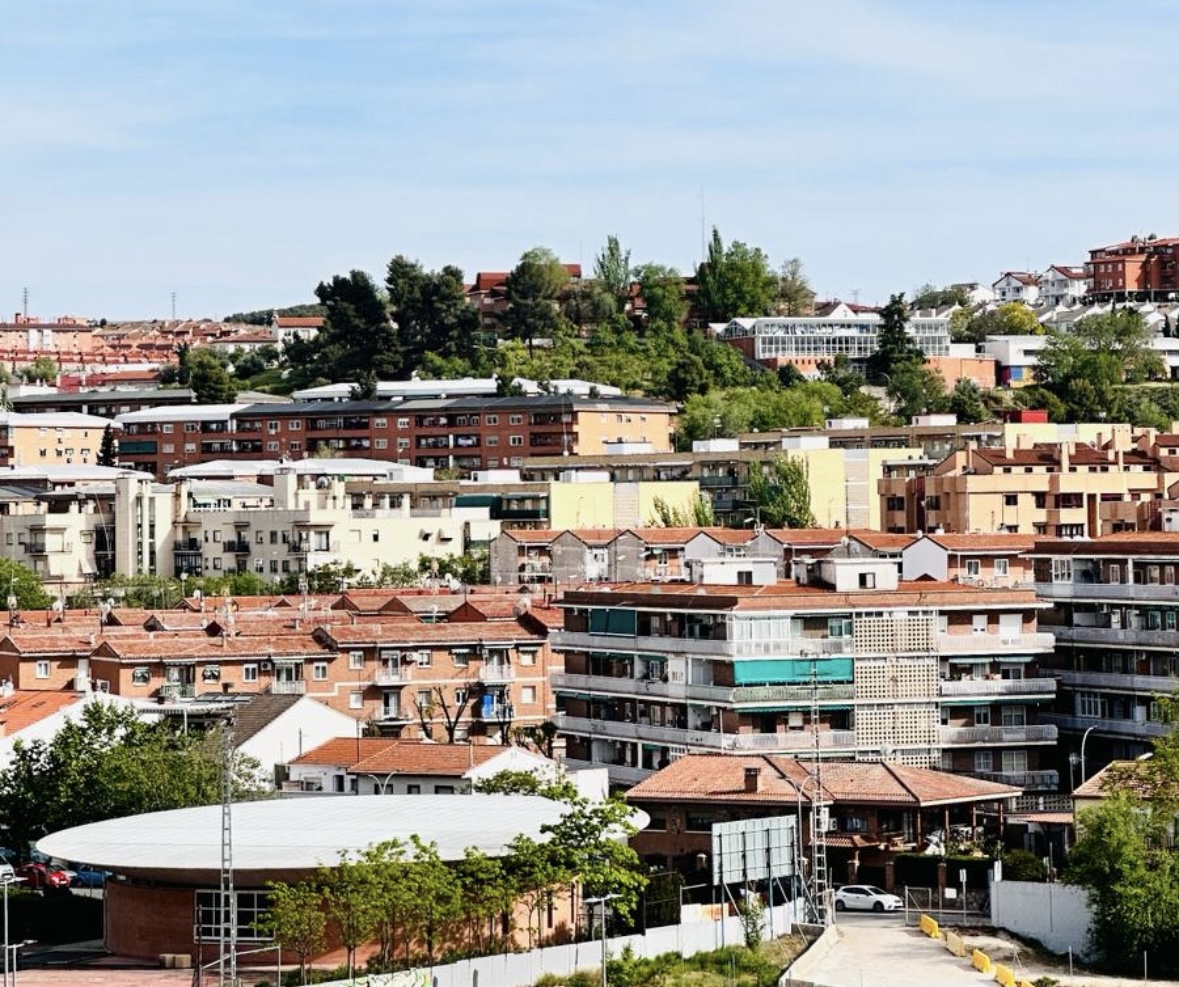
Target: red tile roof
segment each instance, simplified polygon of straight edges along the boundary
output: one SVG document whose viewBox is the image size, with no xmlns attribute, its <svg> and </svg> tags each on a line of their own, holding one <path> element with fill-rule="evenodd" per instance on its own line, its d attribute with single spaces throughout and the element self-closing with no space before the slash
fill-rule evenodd
<svg viewBox="0 0 1179 987">
<path fill-rule="evenodd" d="M 1022 553 L 1030 550 L 1035 543 L 1035 536 L 1031 535 L 1008 533 L 958 533 L 952 534 L 937 533 L 926 536 L 952 553 L 967 552 L 990 553 L 1002 553 L 1007 552 Z"/>
<path fill-rule="evenodd" d="M 340 765 L 349 766 L 378 752 L 394 741 L 387 738 L 370 738 L 343 737 L 330 740 L 294 759 L 291 763 L 311 765 L 315 764 L 333 766 Z"/>
<path fill-rule="evenodd" d="M 318 328 L 322 326 L 324 322 L 323 317 L 317 316 L 306 316 L 302 317 L 286 316 L 278 316 L 275 321 L 278 327 L 283 328 Z"/>
<path fill-rule="evenodd" d="M 444 744 L 405 740 L 388 742 L 385 747 L 366 756 L 350 768 L 351 773 L 361 774 L 370 773 L 384 775 L 393 772 L 416 775 L 430 775 L 460 778 L 470 770 L 504 753 L 508 749 L 498 745 Z"/>
<path fill-rule="evenodd" d="M 878 552 L 899 552 L 906 548 L 916 539 L 916 535 L 909 534 L 860 531 L 849 536 L 853 539 Z"/>
<path fill-rule="evenodd" d="M 803 801 L 811 801 L 815 786 L 806 784 L 810 766 L 791 757 L 768 755 L 693 754 L 682 757 L 629 790 L 627 800 L 637 802 L 652 801 L 796 803 L 801 789 Z M 827 800 L 850 805 L 869 804 L 919 807 L 1002 800 L 1021 794 L 1017 788 L 953 774 L 887 762 L 823 762 L 821 784 Z M 760 769 L 759 791 L 745 791 L 745 769 Z"/>
<path fill-rule="evenodd" d="M 339 645 L 352 644 L 421 645 L 428 647 L 482 642 L 499 644 L 522 643 L 542 643 L 543 636 L 523 626 L 518 620 L 498 620 L 472 623 L 417 623 L 413 622 L 365 623 L 353 625 L 323 625 L 316 628 L 316 638 Z"/>
<path fill-rule="evenodd" d="M 78 702 L 83 698 L 81 694 L 71 691 L 37 691 L 17 690 L 6 696 L 0 696 L 0 736 L 10 737 L 50 716 Z"/>
</svg>

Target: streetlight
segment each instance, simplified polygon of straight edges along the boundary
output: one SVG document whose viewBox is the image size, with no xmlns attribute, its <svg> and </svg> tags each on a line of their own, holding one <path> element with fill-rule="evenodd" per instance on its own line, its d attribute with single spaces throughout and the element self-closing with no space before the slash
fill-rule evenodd
<svg viewBox="0 0 1179 987">
<path fill-rule="evenodd" d="M 3 887 L 3 928 L 4 944 L 3 983 L 4 987 L 9 987 L 10 955 L 11 948 L 9 941 L 9 918 L 8 897 L 10 884 L 23 883 L 27 879 L 10 874 L 0 880 Z M 15 983 L 15 970 L 12 979 Z M 16 955 L 13 951 L 13 962 Z"/>
<path fill-rule="evenodd" d="M 602 907 L 601 914 L 602 931 L 601 933 L 602 955 L 601 965 L 602 987 L 608 987 L 607 978 L 607 967 L 608 957 L 606 923 L 606 906 L 609 901 L 615 899 L 619 895 L 611 893 L 594 898 L 587 898 L 583 900 L 585 905 L 590 906 L 600 903 Z"/>
<path fill-rule="evenodd" d="M 801 784 L 796 785 L 796 793 L 797 803 L 796 812 L 797 828 L 796 832 L 798 869 L 800 877 L 802 869 L 802 803 L 803 793 L 809 781 L 818 783 L 818 775 L 808 774 Z M 816 842 L 819 837 L 816 815 L 823 804 L 821 791 L 814 791 L 811 795 L 811 803 L 810 824 L 812 857 L 817 860 L 817 846 Z M 816 885 L 816 897 L 814 902 L 815 916 L 825 926 L 827 917 L 824 903 L 821 898 L 822 890 Z M 817 880 L 815 863 L 812 863 L 810 879 Z"/>
<path fill-rule="evenodd" d="M 1089 735 L 1096 727 L 1096 723 L 1086 729 L 1083 734 L 1080 752 L 1080 762 L 1081 784 L 1083 785 L 1086 780 L 1086 768 L 1085 753 L 1086 743 Z"/>
</svg>

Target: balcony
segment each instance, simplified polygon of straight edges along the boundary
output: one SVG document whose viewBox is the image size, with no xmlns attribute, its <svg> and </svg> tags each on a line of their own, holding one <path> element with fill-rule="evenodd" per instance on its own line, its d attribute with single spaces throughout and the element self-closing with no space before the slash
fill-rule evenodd
<svg viewBox="0 0 1179 987">
<path fill-rule="evenodd" d="M 1052 678 L 1032 678 L 1028 679 L 975 679 L 943 680 L 939 681 L 939 696 L 945 698 L 962 697 L 1025 696 L 1050 698 L 1056 691 L 1056 681 Z"/>
<path fill-rule="evenodd" d="M 379 687 L 398 687 L 411 680 L 412 665 L 391 665 L 378 667 L 374 674 L 374 684 Z"/>
<path fill-rule="evenodd" d="M 633 786 L 654 773 L 654 769 L 649 769 L 624 765 L 618 765 L 608 762 L 565 758 L 562 763 L 566 771 L 573 771 L 597 769 L 604 769 L 608 771 L 610 781 L 614 783 L 628 786 Z"/>
<path fill-rule="evenodd" d="M 1047 653 L 1052 651 L 1055 643 L 1053 634 L 1040 632 L 1032 633 L 1013 632 L 1009 634 L 999 633 L 961 634 L 939 633 L 936 638 L 936 646 L 940 655 L 947 656 L 962 654 L 984 654 L 989 655 Z"/>
<path fill-rule="evenodd" d="M 1127 647 L 1158 648 L 1174 651 L 1178 639 L 1176 630 L 1105 627 L 1055 627 L 1055 635 L 1058 642 L 1067 643 L 1109 645 Z"/>
<path fill-rule="evenodd" d="M 377 714 L 378 721 L 384 723 L 404 723 L 412 721 L 414 717 L 412 713 L 399 707 L 393 707 L 383 706 Z"/>
<path fill-rule="evenodd" d="M 269 691 L 273 694 L 292 695 L 301 695 L 306 693 L 306 684 L 304 680 L 289 680 L 285 681 L 275 681 L 271 683 Z"/>
<path fill-rule="evenodd" d="M 178 540 L 174 542 L 173 550 L 174 554 L 201 554 L 202 550 L 202 542 L 198 539 L 190 538 L 188 539 Z"/>
<path fill-rule="evenodd" d="M 1179 682 L 1175 677 L 1063 670 L 1052 670 L 1051 673 L 1059 678 L 1060 684 L 1076 688 L 1092 688 L 1102 690 L 1121 692 L 1142 693 L 1151 695 L 1168 694 L 1174 691 Z"/>
<path fill-rule="evenodd" d="M 485 684 L 504 684 L 514 680 L 514 669 L 510 664 L 499 662 L 482 662 L 477 666 L 476 673 L 477 680 Z"/>
<path fill-rule="evenodd" d="M 196 692 L 195 684 L 187 683 L 166 683 L 160 686 L 158 694 L 160 698 L 167 701 L 171 701 L 183 699 L 194 699 Z"/>
<path fill-rule="evenodd" d="M 493 703 L 485 705 L 476 702 L 473 706 L 473 712 L 476 717 L 488 721 L 499 721 L 510 720 L 514 718 L 514 706 L 510 703 Z"/>
<path fill-rule="evenodd" d="M 730 656 L 735 653 L 734 642 L 724 639 L 707 639 L 693 638 L 611 635 L 585 632 L 561 631 L 552 635 L 553 647 L 559 649 L 585 651 L 601 651 L 652 652 L 662 654 L 687 654 L 713 656 Z"/>
<path fill-rule="evenodd" d="M 938 727 L 938 743 L 943 746 L 957 746 L 1056 743 L 1058 732 L 1056 725 L 1026 725 L 1024 726 L 1004 726 Z"/>
<path fill-rule="evenodd" d="M 636 678 L 556 673 L 551 676 L 552 687 L 557 691 L 596 695 L 609 695 L 631 697 L 639 699 L 667 699 L 715 705 L 736 706 L 743 704 L 767 705 L 772 704 L 795 705 L 812 703 L 813 691 L 809 685 L 780 685 L 735 687 L 700 684 L 668 683 L 659 678 Z M 817 698 L 820 703 L 850 703 L 856 696 L 853 684 L 819 685 Z"/>
<path fill-rule="evenodd" d="M 581 734 L 620 740 L 634 740 L 663 745 L 676 745 L 715 751 L 726 750 L 754 750 L 766 752 L 785 751 L 808 751 L 814 748 L 814 734 L 810 731 L 792 731 L 788 733 L 754 733 L 722 734 L 718 731 L 683 729 L 646 723 L 576 717 L 565 715 L 561 729 L 563 733 Z M 854 730 L 820 730 L 818 734 L 820 750 L 854 750 L 856 743 Z"/>
<path fill-rule="evenodd" d="M 1093 583 L 1072 583 L 1036 582 L 1035 587 L 1038 596 L 1051 600 L 1095 600 L 1151 602 L 1179 602 L 1179 585 L 1157 584 Z"/>
<path fill-rule="evenodd" d="M 250 542 L 242 540 L 236 540 L 234 541 L 227 541 L 223 543 L 223 550 L 226 553 L 241 554 L 249 554 L 251 550 Z"/>
<path fill-rule="evenodd" d="M 968 776 L 984 780 L 1008 785 L 1019 788 L 1026 792 L 1035 791 L 1057 791 L 1059 787 L 1059 773 L 1054 770 L 1043 770 L 1041 771 L 1009 772 L 997 771 L 981 771 L 965 772 Z"/>
<path fill-rule="evenodd" d="M 1071 732 L 1082 733 L 1092 726 L 1098 735 L 1123 736 L 1146 740 L 1166 736 L 1172 729 L 1170 724 L 1146 720 L 1116 720 L 1105 718 L 1095 718 L 1053 713 L 1040 713 L 1041 719 L 1048 721 L 1061 729 Z"/>
</svg>

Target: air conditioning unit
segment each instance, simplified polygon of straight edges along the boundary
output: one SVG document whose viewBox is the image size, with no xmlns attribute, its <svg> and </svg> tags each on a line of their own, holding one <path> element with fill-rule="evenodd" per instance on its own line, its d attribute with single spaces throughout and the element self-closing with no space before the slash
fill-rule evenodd
<svg viewBox="0 0 1179 987">
<path fill-rule="evenodd" d="M 264 661 L 260 663 L 260 668 L 262 672 L 271 672 L 273 668 L 273 663 L 270 661 Z"/>
<path fill-rule="evenodd" d="M 103 693 L 110 693 L 110 684 L 109 680 L 98 679 L 93 681 L 93 687 L 95 691 Z"/>
</svg>

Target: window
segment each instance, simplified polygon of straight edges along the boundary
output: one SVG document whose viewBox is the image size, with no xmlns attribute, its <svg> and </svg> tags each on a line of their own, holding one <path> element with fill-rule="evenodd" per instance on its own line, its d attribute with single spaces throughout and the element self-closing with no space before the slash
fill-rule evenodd
<svg viewBox="0 0 1179 987">
<path fill-rule="evenodd" d="M 980 727 L 990 726 L 991 722 L 991 712 L 989 707 L 985 706 L 977 706 L 973 708 L 973 726 Z"/>
<path fill-rule="evenodd" d="M 406 417 L 402 417 L 397 419 L 396 428 L 402 430 L 409 428 L 409 419 Z"/>
<path fill-rule="evenodd" d="M 406 787 L 406 794 L 416 795 L 421 793 L 421 784 L 408 784 Z"/>
<path fill-rule="evenodd" d="M 469 697 L 469 690 L 465 687 L 459 687 L 454 689 L 454 701 L 456 707 L 461 706 L 466 703 Z"/>
<path fill-rule="evenodd" d="M 498 414 L 489 414 L 485 416 L 485 420 L 486 424 L 490 426 L 499 424 L 499 418 Z"/>
<path fill-rule="evenodd" d="M 1009 560 L 1005 559 L 996 559 L 994 562 L 994 571 L 996 577 L 1007 577 L 1009 574 Z"/>
<path fill-rule="evenodd" d="M 132 684 L 138 686 L 145 686 L 149 684 L 150 680 L 150 672 L 147 666 L 138 666 L 132 669 L 131 678 Z"/>
<path fill-rule="evenodd" d="M 965 569 L 967 577 L 978 578 L 981 574 L 981 559 L 967 559 L 965 562 Z"/>
<path fill-rule="evenodd" d="M 925 504 L 926 509 L 930 511 L 936 511 L 940 510 L 940 495 L 931 495 L 926 497 Z"/>
<path fill-rule="evenodd" d="M 498 446 L 499 442 L 499 435 L 490 435 L 486 437 L 485 442 L 486 446 L 494 447 Z"/>
<path fill-rule="evenodd" d="M 364 669 L 364 652 L 361 650 L 351 650 L 349 653 L 349 668 L 353 670 Z"/>
<path fill-rule="evenodd" d="M 1051 567 L 1052 583 L 1071 583 L 1073 579 L 1072 559 L 1068 558 L 1053 558 Z"/>
<path fill-rule="evenodd" d="M 254 683 L 258 681 L 258 666 L 255 662 L 242 665 L 242 676 L 243 682 Z"/>
<path fill-rule="evenodd" d="M 534 704 L 536 701 L 536 686 L 522 686 L 521 689 L 520 700 L 522 704 Z"/>
<path fill-rule="evenodd" d="M 299 420 L 290 420 L 287 424 L 288 431 L 300 431 L 303 423 Z"/>
<path fill-rule="evenodd" d="M 170 423 L 163 424 L 163 425 L 161 430 L 163 434 L 173 434 L 174 430 L 174 425 Z"/>
<path fill-rule="evenodd" d="M 374 449 L 388 449 L 388 440 L 383 438 L 378 438 L 374 440 Z"/>
<path fill-rule="evenodd" d="M 1023 774 L 1027 772 L 1027 752 L 1022 750 L 1004 750 L 1001 755 L 1002 771 L 1009 774 Z"/>
<path fill-rule="evenodd" d="M 859 573 L 858 578 L 859 588 L 864 589 L 872 589 L 876 588 L 876 573 Z M 750 583 L 752 583 L 752 574 L 750 574 Z"/>
<path fill-rule="evenodd" d="M 1111 584 L 1118 584 L 1122 582 L 1121 567 L 1119 564 L 1110 564 L 1108 568 L 1108 582 Z"/>
<path fill-rule="evenodd" d="M 204 667 L 202 671 L 202 681 L 207 683 L 212 682 L 219 682 L 221 677 L 221 669 L 219 664 L 209 664 Z"/>
<path fill-rule="evenodd" d="M 1092 692 L 1077 692 L 1076 697 L 1076 706 L 1077 716 L 1085 718 L 1100 718 L 1103 714 L 1104 703 L 1100 694 Z"/>
<path fill-rule="evenodd" d="M 470 660 L 470 651 L 466 648 L 454 648 L 452 651 L 452 659 L 455 666 L 461 667 L 465 667 L 469 666 Z"/>
<path fill-rule="evenodd" d="M 534 666 L 536 662 L 536 652 L 532 650 L 521 649 L 518 654 L 518 663 L 523 666 Z"/>
<path fill-rule="evenodd" d="M 1005 727 L 1021 727 L 1026 725 L 1026 708 L 1023 706 L 1004 706 L 1001 711 L 1001 724 Z"/>
<path fill-rule="evenodd" d="M 847 617 L 833 617 L 828 619 L 828 637 L 851 637 L 853 633 L 853 619 L 848 615 Z"/>
<path fill-rule="evenodd" d="M 37 660 L 35 668 L 35 677 L 38 679 L 48 679 L 50 676 L 50 662 L 47 660 Z"/>
<path fill-rule="evenodd" d="M 312 678 L 316 681 L 325 681 L 328 677 L 328 663 L 325 661 L 315 661 L 312 667 Z"/>
<path fill-rule="evenodd" d="M 235 895 L 236 939 L 240 941 L 261 942 L 267 941 L 268 937 L 259 931 L 266 913 L 270 909 L 271 895 L 266 891 L 236 891 Z M 196 916 L 195 941 L 212 943 L 228 937 L 228 931 L 222 927 L 228 925 L 229 915 L 223 914 L 221 890 L 197 890 L 195 894 L 195 912 Z"/>
<path fill-rule="evenodd" d="M 993 769 L 993 755 L 991 751 L 976 751 L 974 757 L 974 768 L 975 772 L 991 772 Z"/>
<path fill-rule="evenodd" d="M 384 429 L 388 427 L 388 423 L 386 418 L 377 417 L 374 421 L 374 428 Z"/>
<path fill-rule="evenodd" d="M 416 652 L 415 657 L 416 666 L 422 668 L 432 666 L 432 653 L 429 649 Z"/>
<path fill-rule="evenodd" d="M 524 440 L 522 435 L 509 435 L 509 445 L 516 447 L 523 446 Z"/>
<path fill-rule="evenodd" d="M 523 423 L 523 416 L 519 414 L 514 414 L 509 416 L 508 425 L 519 425 Z"/>
<path fill-rule="evenodd" d="M 353 691 L 349 693 L 349 708 L 354 710 L 363 708 L 363 693 L 359 691 Z"/>
<path fill-rule="evenodd" d="M 1018 494 L 1009 494 L 1004 494 L 1004 506 L 1010 507 L 1014 507 L 1018 506 Z"/>
<path fill-rule="evenodd" d="M 451 785 L 435 785 L 434 790 L 434 794 L 451 795 L 455 794 L 455 786 Z"/>
</svg>

